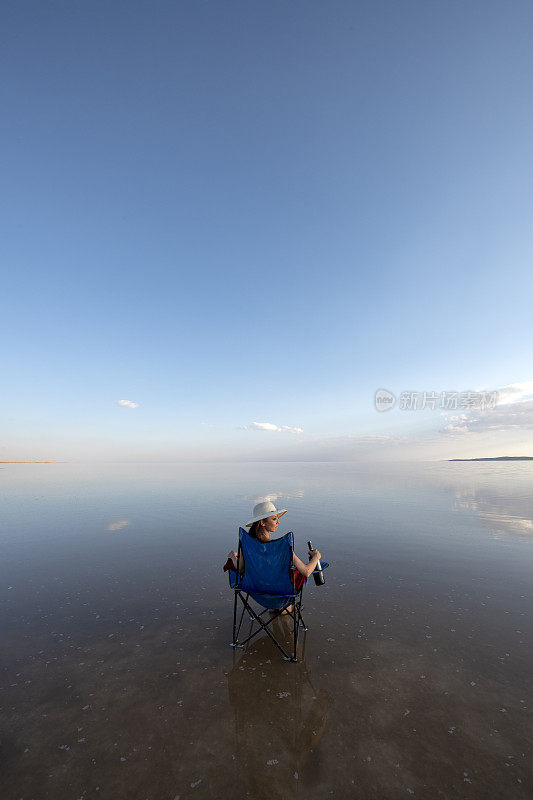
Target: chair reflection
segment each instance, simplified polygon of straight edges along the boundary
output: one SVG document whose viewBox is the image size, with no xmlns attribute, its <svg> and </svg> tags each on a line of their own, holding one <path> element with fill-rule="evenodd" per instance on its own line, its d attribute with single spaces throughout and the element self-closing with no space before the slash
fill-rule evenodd
<svg viewBox="0 0 533 800">
<path fill-rule="evenodd" d="M 327 690 L 315 686 L 305 660 L 305 648 L 306 638 L 304 634 L 298 645 L 298 663 L 289 665 L 280 661 L 275 647 L 267 636 L 253 640 L 242 652 L 234 651 L 232 669 L 228 675 L 228 688 L 229 700 L 235 715 L 235 771 L 253 798 L 295 796 L 300 788 L 312 784 L 317 786 L 326 767 L 322 762 L 320 742 L 326 727 L 328 712 L 333 702 Z M 278 628 L 275 635 L 281 639 L 291 637 L 291 618 L 280 617 L 273 622 Z"/>
</svg>

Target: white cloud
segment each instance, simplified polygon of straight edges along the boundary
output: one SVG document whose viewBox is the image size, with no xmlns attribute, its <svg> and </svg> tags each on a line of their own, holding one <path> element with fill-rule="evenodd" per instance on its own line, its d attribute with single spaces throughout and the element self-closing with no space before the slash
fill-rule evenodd
<svg viewBox="0 0 533 800">
<path fill-rule="evenodd" d="M 462 425 L 453 423 L 445 426 L 443 430 L 447 433 L 458 434 L 464 434 L 469 433 L 469 428 L 464 424 Z"/>
<path fill-rule="evenodd" d="M 285 426 L 278 426 L 272 423 L 264 422 L 253 422 L 248 426 L 239 426 L 238 430 L 259 430 L 273 432 L 285 432 L 297 434 L 303 433 L 303 429 L 298 427 Z"/>
<path fill-rule="evenodd" d="M 501 406 L 497 405 L 494 409 L 487 409 L 482 412 L 473 409 L 469 414 L 462 414 L 458 416 L 447 417 L 445 421 L 450 423 L 443 428 L 442 433 L 467 433 L 512 430 L 533 430 L 533 400 L 524 400 L 519 402 L 513 401 Z"/>
<path fill-rule="evenodd" d="M 520 402 L 513 402 L 488 410 L 482 414 L 471 419 L 468 423 L 470 429 L 478 431 L 485 430 L 533 429 L 533 400 L 525 400 Z"/>
<path fill-rule="evenodd" d="M 279 427 L 271 423 L 265 422 L 252 422 L 250 427 L 254 429 L 260 430 L 271 431 L 277 431 L 281 430 Z"/>
<path fill-rule="evenodd" d="M 444 421 L 448 423 L 440 432 L 447 434 L 459 434 L 501 431 L 515 429 L 521 429 L 526 430 L 533 429 L 533 381 L 526 381 L 507 385 L 496 390 L 479 389 L 479 392 L 494 392 L 497 396 L 496 406 L 483 409 L 472 409 L 454 416 L 445 416 Z"/>
<path fill-rule="evenodd" d="M 118 400 L 120 401 L 116 401 L 116 404 L 120 406 L 125 408 L 129 408 L 133 409 L 138 407 L 140 405 L 139 404 L 129 400 Z"/>
<path fill-rule="evenodd" d="M 444 415 L 444 420 L 449 423 L 443 427 L 442 432 L 448 434 L 465 434 L 470 432 L 467 423 L 468 415 L 463 413 L 459 415 Z"/>
<path fill-rule="evenodd" d="M 514 404 L 528 398 L 533 400 L 533 381 L 527 381 L 510 384 L 497 390 L 498 394 L 498 406 Z"/>
</svg>

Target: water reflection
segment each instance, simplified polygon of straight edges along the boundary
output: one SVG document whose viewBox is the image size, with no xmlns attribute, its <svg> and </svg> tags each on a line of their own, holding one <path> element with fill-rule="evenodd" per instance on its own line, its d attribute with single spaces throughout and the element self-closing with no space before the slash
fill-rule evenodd
<svg viewBox="0 0 533 800">
<path fill-rule="evenodd" d="M 106 529 L 109 531 L 114 531 L 121 530 L 131 525 L 131 522 L 127 520 L 118 520 L 108 523 Z"/>
<path fill-rule="evenodd" d="M 533 535 L 533 511 L 529 494 L 517 492 L 512 496 L 502 496 L 500 491 L 491 491 L 489 487 L 472 487 L 456 489 L 455 494 L 454 508 L 472 511 L 497 534 L 505 534 L 509 533 L 529 536 Z"/>
<path fill-rule="evenodd" d="M 234 651 L 233 667 L 227 676 L 229 701 L 235 716 L 235 768 L 245 781 L 244 792 L 255 798 L 284 798 L 295 796 L 300 786 L 320 783 L 327 765 L 321 759 L 320 742 L 326 728 L 329 709 L 333 706 L 330 694 L 313 680 L 305 660 L 305 633 L 298 645 L 299 662 L 289 664 L 283 660 L 269 638 L 265 636 L 251 643 L 242 651 Z M 289 622 L 283 617 L 274 620 L 275 636 L 290 642 L 291 631 Z"/>
<path fill-rule="evenodd" d="M 495 513 L 486 512 L 480 514 L 481 518 L 499 533 L 511 532 L 516 534 L 525 535 L 533 535 L 533 520 L 529 519 L 522 519 L 517 517 L 507 516 Z"/>
<path fill-rule="evenodd" d="M 269 501 L 273 502 L 277 500 L 282 500 L 284 501 L 294 499 L 299 499 L 303 498 L 305 494 L 305 490 L 295 488 L 288 492 L 277 491 L 266 494 L 259 494 L 241 497 L 241 499 L 247 500 L 254 504 L 261 502 Z"/>
</svg>

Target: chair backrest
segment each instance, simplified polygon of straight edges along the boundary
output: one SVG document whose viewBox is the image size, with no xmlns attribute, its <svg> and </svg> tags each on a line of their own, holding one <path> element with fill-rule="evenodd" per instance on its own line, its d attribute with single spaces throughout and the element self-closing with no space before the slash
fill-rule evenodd
<svg viewBox="0 0 533 800">
<path fill-rule="evenodd" d="M 251 594 L 258 593 L 265 593 L 283 596 L 293 594 L 294 588 L 291 579 L 291 568 L 294 542 L 293 532 L 289 532 L 279 539 L 261 542 L 250 536 L 248 532 L 240 527 L 239 532 L 239 540 L 245 564 L 245 571 L 240 583 L 240 589 Z"/>
</svg>

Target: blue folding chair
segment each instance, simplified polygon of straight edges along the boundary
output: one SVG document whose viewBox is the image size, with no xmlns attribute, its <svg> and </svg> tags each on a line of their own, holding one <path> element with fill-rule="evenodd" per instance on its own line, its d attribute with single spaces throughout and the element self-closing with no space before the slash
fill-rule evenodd
<svg viewBox="0 0 533 800">
<path fill-rule="evenodd" d="M 242 647 L 263 630 L 281 651 L 287 661 L 297 662 L 297 645 L 300 625 L 305 632 L 307 628 L 301 614 L 302 591 L 305 580 L 297 590 L 295 586 L 294 576 L 297 571 L 293 564 L 294 536 L 291 531 L 279 539 L 261 542 L 252 537 L 243 528 L 239 528 L 238 564 L 242 553 L 244 561 L 244 573 L 229 569 L 229 585 L 234 591 L 233 636 L 232 647 Z M 293 652 L 290 656 L 275 637 L 269 628 L 273 621 L 286 610 L 293 620 Z M 239 636 L 245 611 L 248 611 L 253 622 L 257 622 L 260 626 L 240 643 Z M 238 597 L 244 605 L 237 625 L 237 613 Z M 251 597 L 263 610 L 257 613 L 249 602 Z M 273 611 L 267 621 L 261 618 L 270 611 Z M 322 569 L 326 568 L 329 564 L 322 562 Z M 293 610 L 287 611 L 292 604 Z"/>
</svg>

